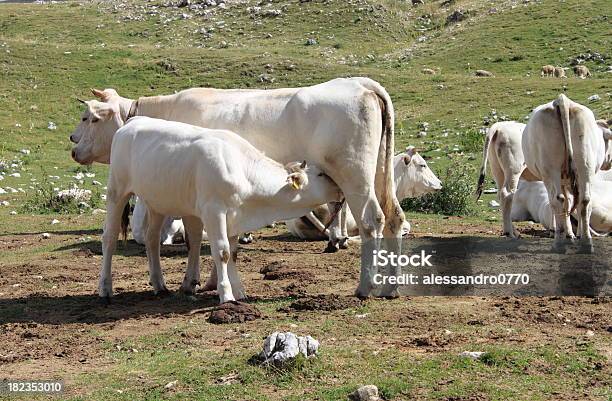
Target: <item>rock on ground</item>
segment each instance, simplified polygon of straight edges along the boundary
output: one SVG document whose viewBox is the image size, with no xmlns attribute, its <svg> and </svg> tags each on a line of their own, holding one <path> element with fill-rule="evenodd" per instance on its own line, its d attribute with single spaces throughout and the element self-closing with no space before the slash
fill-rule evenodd
<svg viewBox="0 0 612 401">
<path fill-rule="evenodd" d="M 319 348 L 319 342 L 310 336 L 298 336 L 290 332 L 274 332 L 265 339 L 262 352 L 259 355 L 259 360 L 264 364 L 280 365 L 291 360 L 300 354 L 307 358 L 315 356 Z"/>
<path fill-rule="evenodd" d="M 349 395 L 349 401 L 377 401 L 381 400 L 378 394 L 378 388 L 374 385 L 366 385 L 361 387 L 354 392 Z"/>
</svg>

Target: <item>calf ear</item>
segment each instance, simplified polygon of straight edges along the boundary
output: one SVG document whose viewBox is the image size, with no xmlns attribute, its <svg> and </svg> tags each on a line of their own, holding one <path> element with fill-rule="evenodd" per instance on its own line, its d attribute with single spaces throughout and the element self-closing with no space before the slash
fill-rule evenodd
<svg viewBox="0 0 612 401">
<path fill-rule="evenodd" d="M 416 148 L 413 146 L 408 146 L 405 151 L 406 155 L 404 157 L 404 162 L 407 166 L 411 161 L 412 157 L 417 153 Z"/>
<path fill-rule="evenodd" d="M 602 131 L 604 140 L 612 140 L 612 131 L 608 128 L 602 128 Z"/>
<path fill-rule="evenodd" d="M 303 174 L 298 172 L 288 174 L 287 181 L 291 185 L 293 189 L 297 190 L 301 189 L 304 185 L 305 181 L 305 178 Z"/>
</svg>

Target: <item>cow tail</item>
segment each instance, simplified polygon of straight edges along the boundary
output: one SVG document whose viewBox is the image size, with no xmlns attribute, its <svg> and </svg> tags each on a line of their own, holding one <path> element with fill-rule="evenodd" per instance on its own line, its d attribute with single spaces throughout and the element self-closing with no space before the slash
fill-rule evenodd
<svg viewBox="0 0 612 401">
<path fill-rule="evenodd" d="M 578 200 L 578 190 L 575 169 L 574 171 L 573 154 L 573 147 L 571 139 L 571 133 L 569 113 L 570 106 L 569 104 L 569 100 L 564 94 L 560 94 L 554 104 L 559 114 L 562 126 L 566 150 L 566 156 L 567 156 L 562 173 L 562 179 L 566 178 L 569 182 L 570 191 L 574 196 L 574 201 L 570 211 L 571 214 L 576 207 Z"/>
<path fill-rule="evenodd" d="M 120 229 L 123 242 L 124 246 L 127 244 L 127 236 L 129 225 L 129 216 L 131 211 L 131 207 L 129 199 L 128 201 L 125 205 L 122 213 L 121 224 L 121 229 Z"/>
<path fill-rule="evenodd" d="M 480 169 L 480 173 L 475 194 L 477 201 L 481 197 L 483 190 L 486 172 L 486 167 L 488 160 L 488 149 L 493 138 L 497 133 L 497 129 L 493 130 L 493 127 L 490 127 L 485 137 L 485 141 L 483 151 L 483 161 Z"/>
</svg>

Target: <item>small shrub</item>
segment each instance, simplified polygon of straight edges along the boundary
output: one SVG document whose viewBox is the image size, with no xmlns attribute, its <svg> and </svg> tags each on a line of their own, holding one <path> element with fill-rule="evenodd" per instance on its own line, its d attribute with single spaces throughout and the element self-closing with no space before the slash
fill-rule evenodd
<svg viewBox="0 0 612 401">
<path fill-rule="evenodd" d="M 45 180 L 37 186 L 32 194 L 29 194 L 21 208 L 21 212 L 39 214 L 46 214 L 55 213 L 68 214 L 83 213 L 89 210 L 101 207 L 103 204 L 98 188 L 93 190 L 87 200 L 81 199 L 71 196 L 59 196 L 59 192 L 54 190 L 52 184 Z"/>
<path fill-rule="evenodd" d="M 475 173 L 475 167 L 458 160 L 450 164 L 444 173 L 437 172 L 442 181 L 442 190 L 417 198 L 411 198 L 405 199 L 402 203 L 403 210 L 418 212 L 460 216 L 471 215 L 475 214 L 476 208 L 473 197 L 475 181 L 474 179 Z"/>
<path fill-rule="evenodd" d="M 477 129 L 470 129 L 460 136 L 460 143 L 461 147 L 464 152 L 471 152 L 473 153 L 478 152 L 482 152 L 484 144 L 485 135 L 481 131 Z"/>
</svg>

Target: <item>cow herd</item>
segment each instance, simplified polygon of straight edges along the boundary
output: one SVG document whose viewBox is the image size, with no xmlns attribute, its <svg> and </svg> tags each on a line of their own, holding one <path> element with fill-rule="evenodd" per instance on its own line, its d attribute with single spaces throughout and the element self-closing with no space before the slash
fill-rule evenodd
<svg viewBox="0 0 612 401">
<path fill-rule="evenodd" d="M 188 246 L 188 263 L 181 290 L 191 295 L 200 283 L 199 259 L 201 238 L 208 238 L 215 267 L 203 288 L 217 289 L 221 303 L 246 297 L 236 267 L 239 235 L 283 220 L 292 234 L 303 239 L 328 239 L 328 252 L 345 247 L 349 237 L 360 236 L 362 240 L 386 237 L 398 238 L 411 230 L 397 201 L 441 189 L 441 183 L 413 146 L 394 156 L 394 109 L 389 95 L 379 83 L 368 78 L 336 79 L 311 87 L 264 90 L 227 90 L 196 88 L 165 96 L 142 97 L 136 100 L 121 97 L 114 89 L 92 90 L 97 99 L 83 102 L 87 107 L 70 139 L 75 143 L 71 157 L 80 164 L 110 163 L 99 295 L 108 301 L 112 295 L 111 260 L 119 233 L 127 234 L 126 208 L 132 195 L 138 196 L 131 223 L 135 240 L 146 245 L 150 282 L 155 292 L 167 291 L 160 263 L 160 243 L 168 243 L 180 232 Z M 506 235 L 518 237 L 511 220 L 534 219 L 555 230 L 555 245 L 560 248 L 563 235 L 574 238 L 570 217 L 573 212 L 583 246 L 592 252 L 591 233 L 612 231 L 612 185 L 598 171 L 609 169 L 612 159 L 611 134 L 606 122 L 595 121 L 592 111 L 562 96 L 534 110 L 527 125 L 511 122 L 493 124 L 486 137 L 479 187 L 481 191 L 488 159 L 498 188 Z M 356 296 L 373 295 L 373 278 L 362 272 Z"/>
</svg>

